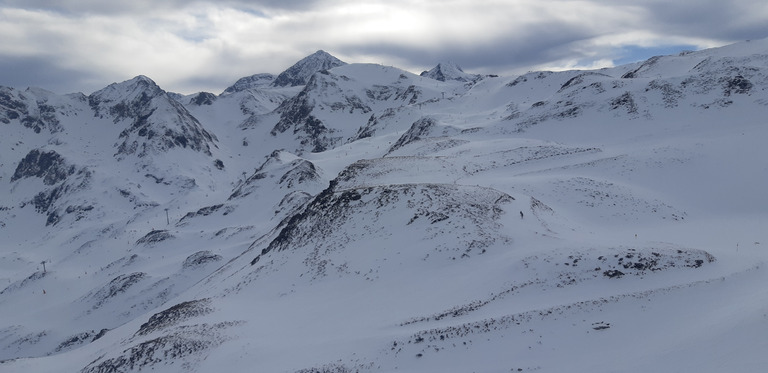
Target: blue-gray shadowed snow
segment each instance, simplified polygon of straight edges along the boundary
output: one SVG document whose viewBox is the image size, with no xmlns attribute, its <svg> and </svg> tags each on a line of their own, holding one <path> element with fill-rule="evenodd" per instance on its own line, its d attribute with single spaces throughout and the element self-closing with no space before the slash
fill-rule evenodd
<svg viewBox="0 0 768 373">
<path fill-rule="evenodd" d="M 0 310 L 0 371 L 140 372 L 235 371 L 303 372 L 476 371 L 553 372 L 568 371 L 758 371 L 768 364 L 767 268 L 768 180 L 765 115 L 768 104 L 768 40 L 756 40 L 714 49 L 663 56 L 613 68 L 587 71 L 535 72 L 510 77 L 473 74 L 445 61 L 419 76 L 394 67 L 343 62 L 320 50 L 278 75 L 256 74 L 239 79 L 220 94 L 201 92 L 186 96 L 168 92 L 143 75 L 87 95 L 0 87 Z"/>
</svg>

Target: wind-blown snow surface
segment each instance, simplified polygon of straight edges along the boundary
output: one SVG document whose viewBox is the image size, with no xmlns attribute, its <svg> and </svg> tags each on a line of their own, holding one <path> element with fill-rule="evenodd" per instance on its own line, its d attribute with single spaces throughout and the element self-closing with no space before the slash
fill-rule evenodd
<svg viewBox="0 0 768 373">
<path fill-rule="evenodd" d="M 323 52 L 309 56 L 284 74 L 307 79 L 305 85 L 285 86 L 266 73 L 243 78 L 218 96 L 206 92 L 189 96 L 166 93 L 147 77 L 139 77 L 90 94 L 56 95 L 41 89 L 0 88 L 0 196 L 0 370 L 89 372 L 180 371 L 354 372 L 398 371 L 557 372 L 725 371 L 760 372 L 768 365 L 768 272 L 764 263 L 768 257 L 768 151 L 764 145 L 768 135 L 768 41 L 760 40 L 596 71 L 534 72 L 516 77 L 477 76 L 438 66 L 433 71 L 457 71 L 474 79 L 442 81 L 379 65 L 344 63 Z"/>
</svg>

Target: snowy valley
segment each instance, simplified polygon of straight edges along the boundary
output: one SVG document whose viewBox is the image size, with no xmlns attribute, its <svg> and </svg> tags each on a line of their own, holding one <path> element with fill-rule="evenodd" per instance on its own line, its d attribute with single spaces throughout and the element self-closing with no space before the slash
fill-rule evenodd
<svg viewBox="0 0 768 373">
<path fill-rule="evenodd" d="M 188 95 L 166 92 L 148 77 L 139 76 L 87 95 L 0 87 L 0 331 L 0 372 L 244 372 L 532 372 L 763 371 L 768 364 L 768 195 L 768 42 L 768 38 L 592 71 L 535 72 L 513 77 L 470 74 L 448 61 L 418 75 L 394 67 L 344 62 L 320 50 L 278 75 L 256 74 L 239 80 L 219 94 L 204 92 Z"/>
</svg>

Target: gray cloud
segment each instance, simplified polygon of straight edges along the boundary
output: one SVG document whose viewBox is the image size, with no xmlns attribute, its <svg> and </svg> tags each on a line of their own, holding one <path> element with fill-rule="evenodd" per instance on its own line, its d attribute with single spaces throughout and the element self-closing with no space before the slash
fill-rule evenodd
<svg viewBox="0 0 768 373">
<path fill-rule="evenodd" d="M 61 92 L 95 90 L 107 84 L 141 74 L 149 76 L 166 89 L 186 93 L 202 90 L 219 92 L 240 77 L 261 72 L 278 73 L 299 59 L 321 48 L 349 62 L 379 62 L 418 72 L 450 59 L 472 72 L 510 74 L 541 68 L 556 69 L 611 65 L 629 48 L 652 51 L 665 46 L 687 45 L 701 48 L 768 36 L 768 4 L 760 0 L 736 0 L 729 2 L 706 0 L 690 3 L 661 1 L 599 0 L 572 1 L 506 0 L 374 0 L 368 1 L 342 0 L 256 1 L 234 0 L 215 1 L 139 0 L 129 2 L 28 0 L 0 0 L 0 32 L 5 40 L 0 45 L 0 84 L 21 87 L 35 85 Z"/>
<path fill-rule="evenodd" d="M 71 0 L 67 1 L 53 0 L 1 0 L 0 7 L 6 7 L 30 10 L 39 10 L 70 14 L 87 14 L 118 15 L 157 12 L 185 9 L 195 9 L 212 2 L 210 1 L 166 0 L 143 0 L 121 1 L 86 0 Z M 221 0 L 214 3 L 222 6 L 231 7 L 252 12 L 256 14 L 266 10 L 294 10 L 311 8 L 322 0 L 260 0 L 256 1 L 242 0 Z"/>
<path fill-rule="evenodd" d="M 574 48 L 574 44 L 594 36 L 588 31 L 575 25 L 541 24 L 526 30 L 527 36 L 511 38 L 503 34 L 487 40 L 481 40 L 472 44 L 450 46 L 439 48 L 427 48 L 420 46 L 411 46 L 394 43 L 373 45 L 361 44 L 346 45 L 339 48 L 340 52 L 352 55 L 359 53 L 384 56 L 393 56 L 408 61 L 413 68 L 427 69 L 443 61 L 452 61 L 463 67 L 466 71 L 490 73 L 506 73 L 512 71 L 523 71 L 544 61 L 556 61 L 568 58 L 584 59 L 589 57 Z"/>
<path fill-rule="evenodd" d="M 696 35 L 700 37 L 723 40 L 743 40 L 751 38 L 768 36 L 768 3 L 761 1 L 753 1 L 737 0 L 729 1 L 703 0 L 692 6 L 683 2 L 652 2 L 653 6 L 650 10 L 658 27 L 674 34 Z"/>
<path fill-rule="evenodd" d="M 78 69 L 67 69 L 54 65 L 49 58 L 27 57 L 15 57 L 11 56 L 0 59 L 0 81 L 0 85 L 14 87 L 20 89 L 28 87 L 38 87 L 61 94 L 79 91 L 88 94 L 103 87 L 102 80 L 86 71 Z M 73 86 L 81 87 L 73 89 Z"/>
<path fill-rule="evenodd" d="M 648 0 L 640 2 L 633 0 L 589 0 L 593 3 L 611 7 L 625 7 L 634 11 L 637 22 L 626 26 L 641 29 L 646 29 L 661 35 L 666 35 L 670 37 L 685 37 L 718 40 L 727 42 L 745 40 L 749 38 L 762 38 L 768 36 L 768 3 L 758 0 L 733 0 L 729 1 L 713 0 L 699 0 L 693 2 L 658 0 Z"/>
</svg>

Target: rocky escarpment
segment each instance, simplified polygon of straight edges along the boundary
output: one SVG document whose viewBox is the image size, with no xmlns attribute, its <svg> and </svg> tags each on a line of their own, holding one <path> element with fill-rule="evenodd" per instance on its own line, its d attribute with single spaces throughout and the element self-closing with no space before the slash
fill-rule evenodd
<svg viewBox="0 0 768 373">
<path fill-rule="evenodd" d="M 12 88 L 0 86 L 0 123 L 9 124 L 17 120 L 22 125 L 39 134 L 44 128 L 53 134 L 62 130 L 62 126 L 58 117 L 58 112 L 65 109 L 50 102 L 47 97 L 53 93 L 40 91 L 40 95 L 27 91 L 26 94 Z"/>
<path fill-rule="evenodd" d="M 188 103 L 190 105 L 201 106 L 205 105 L 210 106 L 215 102 L 217 98 L 214 94 L 207 92 L 200 92 L 190 99 Z"/>
<path fill-rule="evenodd" d="M 20 161 L 11 179 L 11 182 L 24 178 L 35 177 L 41 178 L 44 184 L 50 186 L 62 181 L 76 172 L 76 167 L 67 163 L 62 156 L 53 150 L 49 151 L 45 151 L 40 149 L 33 149 Z"/>
<path fill-rule="evenodd" d="M 33 149 L 19 162 L 11 179 L 11 183 L 28 178 L 37 178 L 41 179 L 45 187 L 30 200 L 23 202 L 21 207 L 31 204 L 38 213 L 47 215 L 46 225 L 55 225 L 66 215 L 72 215 L 78 221 L 94 208 L 92 204 L 83 200 L 67 201 L 67 197 L 77 192 L 85 190 L 90 184 L 92 177 L 91 171 L 84 167 L 80 168 L 66 161 L 60 154 L 53 150 Z"/>
</svg>

